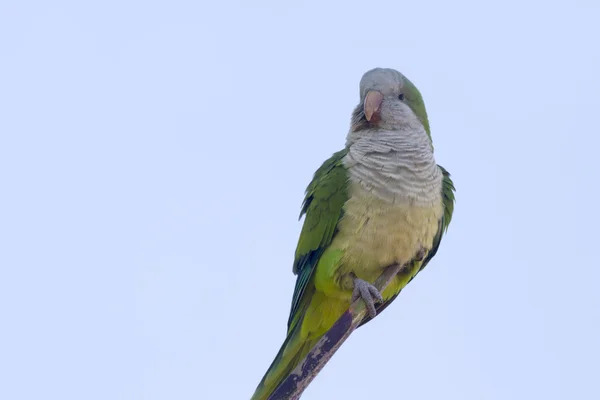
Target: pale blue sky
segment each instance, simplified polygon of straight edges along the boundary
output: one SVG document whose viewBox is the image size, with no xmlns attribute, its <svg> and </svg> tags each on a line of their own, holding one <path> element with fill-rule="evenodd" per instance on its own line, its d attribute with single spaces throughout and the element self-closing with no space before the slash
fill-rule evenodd
<svg viewBox="0 0 600 400">
<path fill-rule="evenodd" d="M 283 340 L 294 281 L 291 264 L 300 226 L 297 217 L 305 186 L 320 163 L 343 145 L 351 111 L 358 100 L 358 81 L 365 71 L 376 66 L 398 68 L 420 87 L 428 107 L 438 162 L 452 173 L 458 190 L 454 221 L 436 258 L 380 318 L 356 332 L 306 391 L 305 400 L 386 398 L 419 400 L 598 399 L 600 369 L 599 218 L 598 118 L 600 107 L 600 4 L 596 1 L 435 1 L 336 2 L 136 1 L 69 2 L 5 1 L 0 4 L 0 361 L 0 399 L 121 400 L 248 399 Z"/>
</svg>

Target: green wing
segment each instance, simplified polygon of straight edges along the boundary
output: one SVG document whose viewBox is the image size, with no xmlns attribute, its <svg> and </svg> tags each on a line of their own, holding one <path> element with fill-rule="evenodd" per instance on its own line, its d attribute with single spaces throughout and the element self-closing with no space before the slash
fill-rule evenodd
<svg viewBox="0 0 600 400">
<path fill-rule="evenodd" d="M 342 159 L 347 153 L 347 148 L 334 154 L 315 172 L 314 176 L 307 188 L 300 216 L 305 215 L 305 219 L 296 250 L 293 270 L 297 277 L 288 324 L 288 331 L 291 330 L 293 324 L 302 313 L 301 300 L 303 296 L 309 287 L 309 281 L 323 252 L 331 242 L 337 231 L 336 227 L 343 213 L 343 206 L 348 198 L 347 188 L 348 184 L 347 170 L 342 163 Z"/>
<path fill-rule="evenodd" d="M 412 263 L 417 263 L 421 262 L 420 268 L 410 280 L 408 283 L 421 271 L 425 268 L 429 261 L 434 257 L 437 252 L 443 236 L 447 230 L 451 221 L 454 208 L 455 198 L 455 188 L 448 171 L 443 167 L 438 165 L 443 174 L 442 189 L 442 197 L 444 209 L 444 212 L 438 224 L 438 230 L 433 242 L 432 248 L 427 253 L 422 261 L 418 260 L 413 260 Z M 399 292 L 386 301 L 376 306 L 377 315 L 385 309 L 388 305 L 392 303 L 399 294 Z M 359 326 L 361 326 L 370 321 L 371 317 L 365 317 Z"/>
</svg>

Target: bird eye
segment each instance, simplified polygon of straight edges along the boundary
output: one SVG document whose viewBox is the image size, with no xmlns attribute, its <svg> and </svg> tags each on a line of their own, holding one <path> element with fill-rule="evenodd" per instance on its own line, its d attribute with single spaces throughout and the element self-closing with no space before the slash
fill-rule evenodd
<svg viewBox="0 0 600 400">
<path fill-rule="evenodd" d="M 404 93 L 400 93 L 398 96 L 398 98 L 400 101 L 404 101 L 405 98 Z"/>
</svg>

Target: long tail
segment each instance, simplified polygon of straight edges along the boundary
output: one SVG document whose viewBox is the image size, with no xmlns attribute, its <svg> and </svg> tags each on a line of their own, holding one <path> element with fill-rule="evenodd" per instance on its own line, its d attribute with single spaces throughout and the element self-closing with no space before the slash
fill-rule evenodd
<svg viewBox="0 0 600 400">
<path fill-rule="evenodd" d="M 318 341 L 321 337 L 310 337 L 302 340 L 300 333 L 302 324 L 300 323 L 289 332 L 278 353 L 259 384 L 251 400 L 266 400 L 283 381 L 296 367 Z"/>
</svg>

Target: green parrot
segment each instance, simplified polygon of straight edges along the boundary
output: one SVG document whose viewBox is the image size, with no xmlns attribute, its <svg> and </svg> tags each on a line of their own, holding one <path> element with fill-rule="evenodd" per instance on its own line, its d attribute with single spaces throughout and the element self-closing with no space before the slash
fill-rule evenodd
<svg viewBox="0 0 600 400">
<path fill-rule="evenodd" d="M 435 161 L 427 114 L 421 94 L 411 81 L 394 69 L 375 68 L 365 73 L 360 82 L 360 102 L 353 112 L 345 148 L 334 154 L 317 170 L 307 189 L 300 216 L 306 215 L 295 254 L 293 270 L 297 277 L 288 324 L 287 336 L 277 355 L 255 391 L 252 400 L 266 400 L 277 387 L 307 354 L 320 338 L 349 307 L 352 301 L 361 297 L 366 304 L 368 313 L 361 325 L 372 319 L 395 299 L 403 288 L 423 269 L 436 253 L 451 220 L 454 206 L 454 186 L 449 173 Z M 373 284 L 386 268 L 396 262 L 404 267 L 381 294 Z"/>
</svg>

